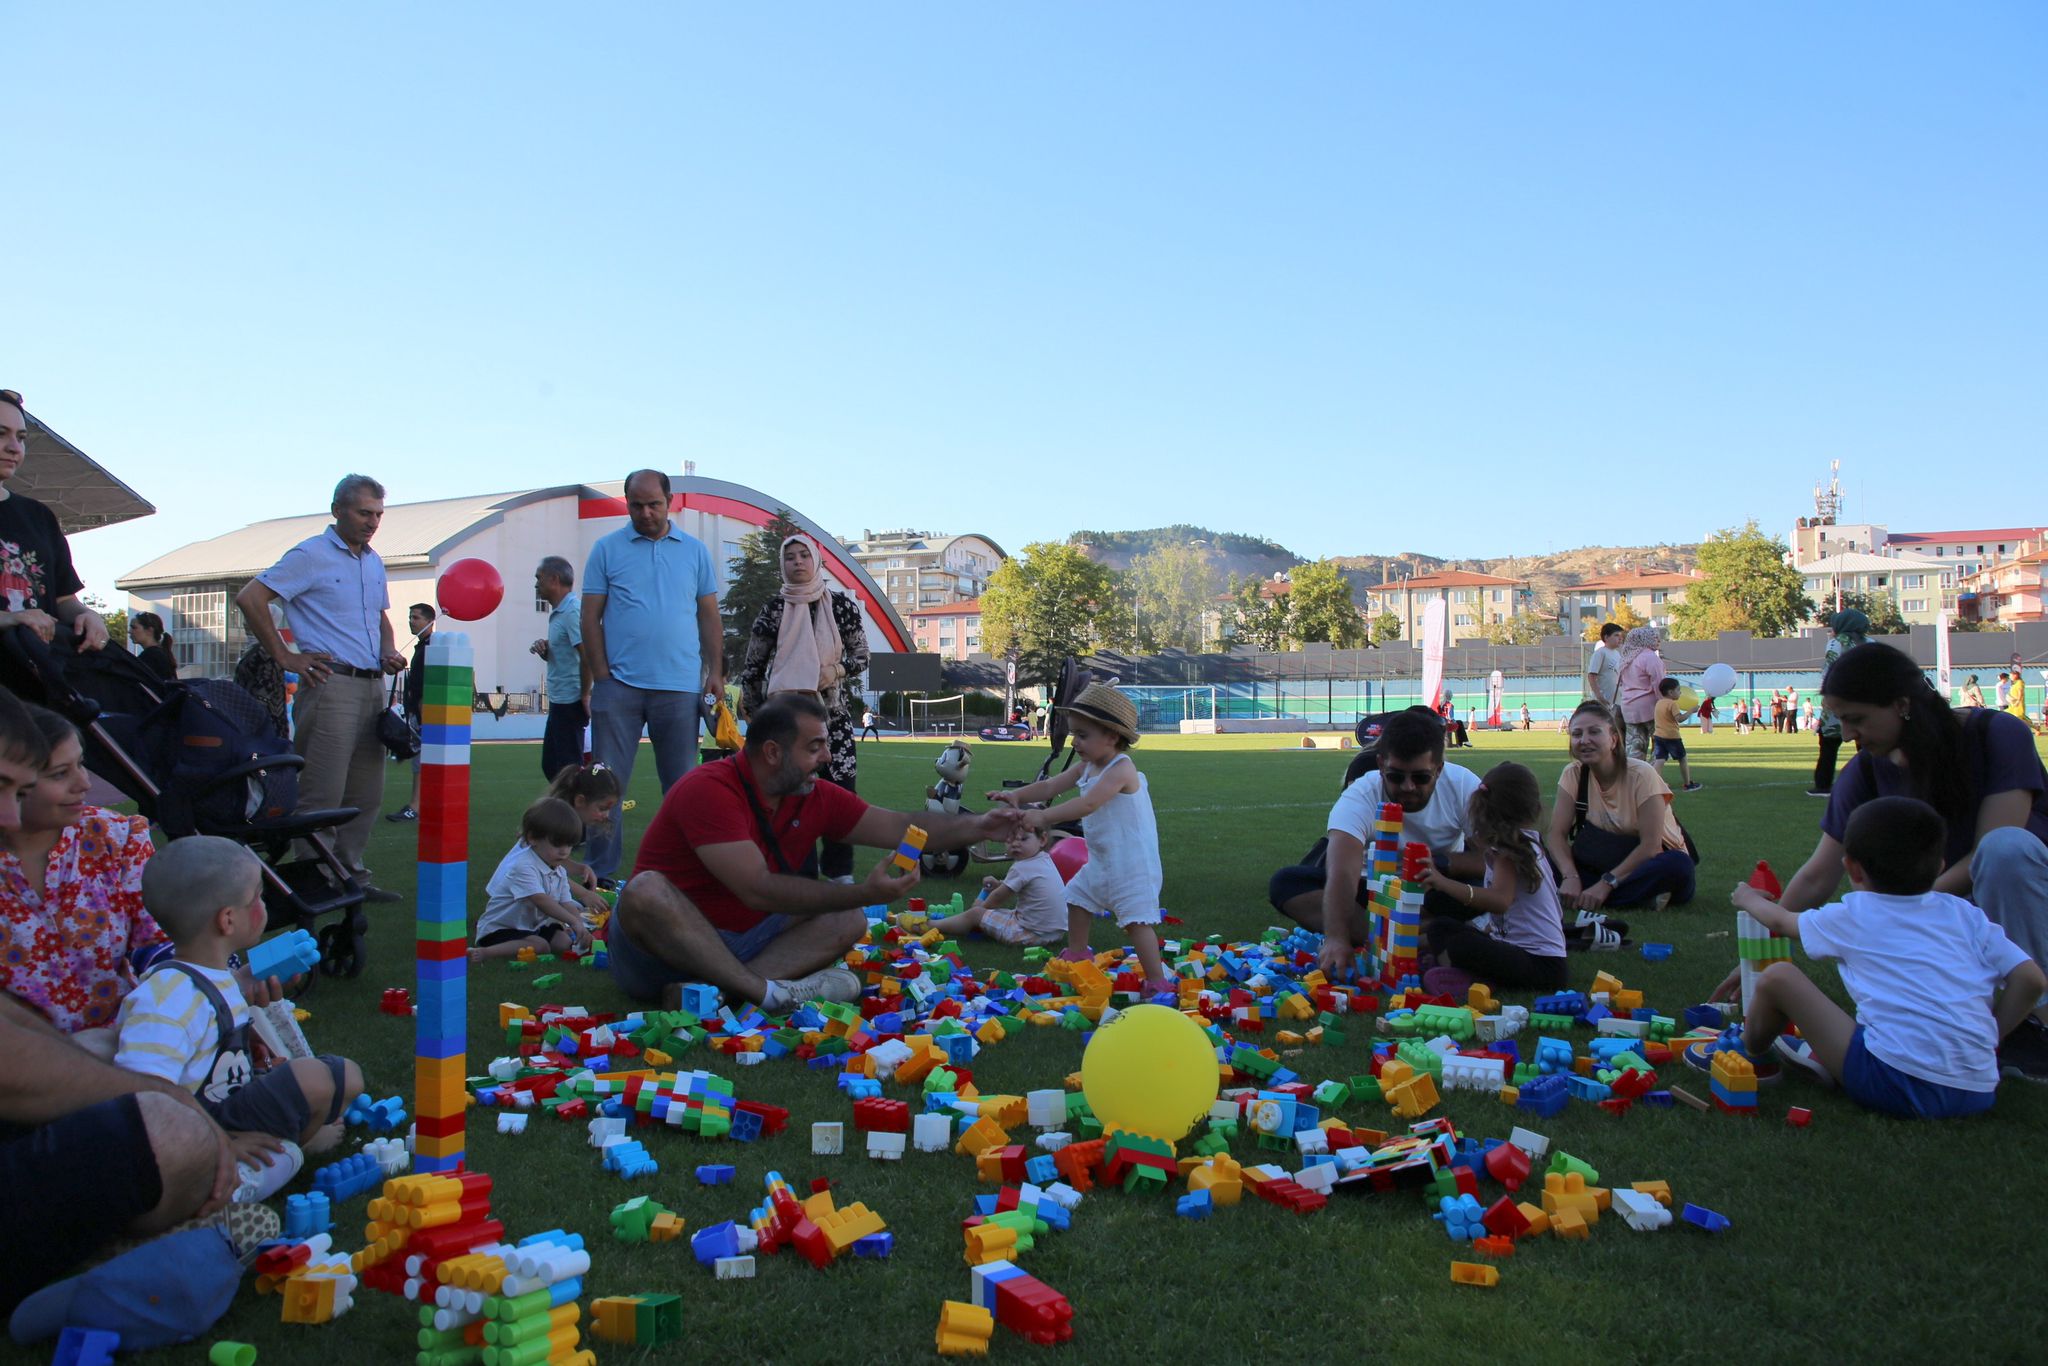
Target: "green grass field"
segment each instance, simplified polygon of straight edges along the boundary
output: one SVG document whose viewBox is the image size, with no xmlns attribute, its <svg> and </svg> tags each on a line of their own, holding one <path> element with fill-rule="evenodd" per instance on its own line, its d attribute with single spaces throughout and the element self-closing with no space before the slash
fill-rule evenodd
<svg viewBox="0 0 2048 1366">
<path fill-rule="evenodd" d="M 1170 1199 L 1091 1193 L 1066 1234 L 1048 1234 L 1022 1264 L 1075 1305 L 1074 1342 L 1040 1349 L 997 1329 L 998 1360 L 1255 1361 L 1348 1355 L 1397 1360 L 1568 1360 L 2038 1358 L 2045 1318 L 2031 1281 L 2048 1202 L 2039 1171 L 2048 1088 L 2010 1082 L 1987 1119 L 1914 1125 L 1875 1117 L 1791 1077 L 1765 1092 L 1758 1119 L 1638 1107 L 1621 1119 L 1579 1103 L 1537 1129 L 1599 1169 L 1603 1184 L 1665 1178 L 1679 1197 L 1723 1212 L 1734 1228 L 1718 1237 L 1684 1226 L 1638 1235 L 1609 1215 L 1585 1243 L 1525 1242 L 1490 1291 L 1452 1285 L 1447 1264 L 1470 1253 L 1446 1238 L 1415 1195 L 1344 1199 L 1305 1219 L 1249 1199 L 1201 1224 L 1175 1219 Z M 628 1185 L 602 1172 L 581 1126 L 536 1117 L 524 1137 L 500 1137 L 489 1111 L 472 1114 L 470 1163 L 497 1178 L 495 1208 L 515 1236 L 563 1226 L 591 1241 L 590 1293 L 677 1292 L 684 1297 L 687 1344 L 649 1352 L 603 1347 L 603 1360 L 888 1361 L 929 1357 L 940 1301 L 968 1295 L 959 1224 L 979 1186 L 968 1158 L 910 1153 L 898 1164 L 810 1156 L 808 1123 L 851 1117 L 828 1076 L 788 1062 L 739 1069 L 693 1051 L 678 1062 L 732 1076 L 740 1095 L 790 1107 L 791 1130 L 756 1146 L 654 1134 L 660 1176 Z M 1284 749 L 1293 737 L 1149 737 L 1136 753 L 1151 781 L 1167 863 L 1166 902 L 1193 936 L 1253 937 L 1274 920 L 1263 893 L 1271 869 L 1295 860 L 1319 833 L 1348 755 Z M 1762 857 L 1786 874 L 1813 845 L 1822 802 L 1805 796 L 1812 737 L 1736 736 L 1728 728 L 1692 745 L 1704 791 L 1679 800 L 1705 857 L 1696 903 L 1661 915 L 1631 914 L 1634 939 L 1675 943 L 1673 958 L 1652 966 L 1631 952 L 1574 956 L 1573 986 L 1612 970 L 1668 1014 L 1700 1001 L 1733 962 L 1727 892 Z M 758 1279 L 717 1283 L 682 1243 L 624 1248 L 605 1235 L 609 1208 L 634 1194 L 653 1194 L 697 1227 L 747 1216 L 770 1169 L 802 1187 L 819 1174 L 884 1216 L 898 1239 L 892 1261 L 845 1261 L 821 1273 L 793 1254 L 760 1259 Z M 368 968 L 357 981 L 323 983 L 305 1002 L 314 1046 L 359 1059 L 376 1095 L 411 1094 L 411 1023 L 377 1013 L 379 992 L 412 983 L 409 906 L 378 909 Z M 415 1311 L 373 1291 L 330 1327 L 281 1326 L 277 1301 L 246 1290 L 213 1336 L 257 1343 L 264 1361 L 410 1361 Z M 534 746 L 479 749 L 474 770 L 472 905 L 540 783 Z M 495 1054 L 497 1002 L 554 1000 L 625 1010 L 605 974 L 579 967 L 547 992 L 499 964 L 471 975 L 472 1073 Z M 980 1055 L 976 1084 L 1008 1093 L 1055 1085 L 1080 1062 L 1078 1035 L 1034 1028 Z M 918 807 L 938 744 L 927 740 L 862 745 L 862 795 L 883 805 Z M 1451 759 L 1479 770 L 1508 757 L 1530 764 L 1549 791 L 1564 760 L 1562 736 L 1488 735 Z M 1289 1060 L 1310 1081 L 1364 1071 L 1373 1033 L 1359 1026 L 1346 1042 Z M 409 890 L 412 828 L 380 824 L 370 861 L 384 885 Z M 1441 1107 L 1470 1135 L 1504 1135 L 1523 1115 L 1464 1091 Z M 1044 746 L 977 745 L 975 784 L 1033 773 Z M 643 829 L 656 797 L 651 762 L 642 762 L 629 833 Z M 701 1190 L 689 1173 L 702 1160 L 735 1163 L 735 1185 Z M 338 1245 L 359 1245 L 364 1201 L 338 1210 Z M 976 965 L 1017 966 L 1019 953 L 976 943 L 966 951 Z M 1342 1118 L 1389 1128 L 1383 1106 L 1351 1103 Z M 1782 1123 L 1788 1103 L 1812 1107 L 1813 1127 L 1797 1132 Z M 204 1343 L 152 1359 L 202 1361 Z M 1678 1081 L 1703 1095 L 1703 1079 L 1674 1063 Z"/>
</svg>

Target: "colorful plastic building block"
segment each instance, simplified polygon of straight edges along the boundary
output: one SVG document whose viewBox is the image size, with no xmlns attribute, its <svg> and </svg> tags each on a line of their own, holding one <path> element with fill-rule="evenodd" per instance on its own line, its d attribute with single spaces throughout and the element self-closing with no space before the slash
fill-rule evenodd
<svg viewBox="0 0 2048 1366">
<path fill-rule="evenodd" d="M 208 1360 L 211 1366 L 254 1366 L 258 1355 L 257 1349 L 252 1345 L 235 1341 L 224 1340 L 214 1343 L 208 1350 Z"/>
<path fill-rule="evenodd" d="M 244 962 L 254 979 L 264 981 L 271 977 L 288 978 L 316 969 L 321 959 L 318 944 L 310 933 L 303 929 L 292 929 L 257 944 L 243 954 Z"/>
<path fill-rule="evenodd" d="M 928 837 L 927 832 L 919 826 L 913 824 L 908 826 L 897 851 L 891 856 L 890 863 L 893 870 L 899 875 L 906 874 L 918 866 L 922 858 Z"/>
<path fill-rule="evenodd" d="M 1681 1216 L 1684 1221 L 1711 1233 L 1719 1233 L 1727 1231 L 1731 1226 L 1730 1221 L 1724 1216 L 1716 1212 L 1688 1202 L 1683 1208 Z"/>
<path fill-rule="evenodd" d="M 412 1015 L 413 1006 L 411 991 L 405 988 L 388 988 L 382 994 L 379 1009 L 384 1014 L 403 1017 Z"/>
<path fill-rule="evenodd" d="M 60 1333 L 52 1366 L 111 1366 L 114 1354 L 120 1346 L 119 1333 L 73 1327 L 67 1327 Z"/>
<path fill-rule="evenodd" d="M 1499 1272 L 1497 1268 L 1480 1264 L 1454 1261 L 1450 1265 L 1450 1279 L 1454 1284 L 1469 1285 L 1491 1288 L 1498 1286 Z"/>
<path fill-rule="evenodd" d="M 814 1155 L 841 1155 L 844 1150 L 844 1125 L 840 1122 L 820 1122 L 811 1125 L 812 1151 Z"/>
<path fill-rule="evenodd" d="M 1811 1110 L 1805 1107 L 1788 1107 L 1786 1115 L 1786 1122 L 1789 1126 L 1797 1128 L 1805 1128 L 1809 1126 L 1812 1118 Z"/>
<path fill-rule="evenodd" d="M 935 1337 L 937 1353 L 941 1355 L 987 1355 L 995 1324 L 995 1317 L 989 1310 L 972 1304 L 950 1300 L 943 1303 Z"/>
</svg>

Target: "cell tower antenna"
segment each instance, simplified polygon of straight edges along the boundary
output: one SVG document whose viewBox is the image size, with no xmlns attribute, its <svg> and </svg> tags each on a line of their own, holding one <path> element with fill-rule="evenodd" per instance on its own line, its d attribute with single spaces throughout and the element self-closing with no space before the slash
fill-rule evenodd
<svg viewBox="0 0 2048 1366">
<path fill-rule="evenodd" d="M 1824 526 L 1838 523 L 1843 503 L 1843 498 L 1839 478 L 1840 460 L 1830 461 L 1829 480 L 1825 486 L 1815 484 L 1814 497 L 1817 521 Z"/>
</svg>

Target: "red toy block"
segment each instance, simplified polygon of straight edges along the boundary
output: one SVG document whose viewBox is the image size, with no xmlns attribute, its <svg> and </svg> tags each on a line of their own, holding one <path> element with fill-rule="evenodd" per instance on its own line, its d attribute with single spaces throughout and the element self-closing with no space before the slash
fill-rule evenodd
<svg viewBox="0 0 2048 1366">
<path fill-rule="evenodd" d="M 1797 1128 L 1805 1128 L 1809 1126 L 1812 1117 L 1810 1109 L 1803 1107 L 1789 1107 L 1786 1116 L 1786 1121 L 1789 1126 Z"/>
<path fill-rule="evenodd" d="M 391 988 L 383 991 L 379 1008 L 381 1013 L 397 1016 L 409 1016 L 412 1011 L 412 1000 L 410 991 L 405 988 Z M 458 952 L 464 948 L 460 941 L 454 941 Z"/>
<path fill-rule="evenodd" d="M 1630 1099 L 1625 1097 L 1611 1097 L 1597 1102 L 1600 1108 L 1618 1117 L 1626 1114 L 1634 1102 Z"/>
<path fill-rule="evenodd" d="M 1527 1153 L 1513 1143 L 1502 1143 L 1490 1150 L 1485 1158 L 1488 1174 L 1511 1191 L 1516 1191 L 1530 1174 L 1531 1164 Z"/>
<path fill-rule="evenodd" d="M 762 1119 L 762 1137 L 772 1137 L 784 1132 L 789 1122 L 790 1112 L 787 1108 L 756 1101 L 739 1101 L 733 1108 L 737 1111 L 753 1113 Z M 615 1049 L 614 1056 L 620 1055 Z"/>
<path fill-rule="evenodd" d="M 900 1100 L 877 1098 L 865 1098 L 854 1102 L 853 1115 L 855 1127 L 860 1131 L 908 1133 L 910 1127 L 909 1104 Z"/>
<path fill-rule="evenodd" d="M 1504 1258 L 1514 1255 L 1514 1239 L 1505 1236 L 1494 1235 L 1473 1239 L 1473 1248 L 1487 1257 Z"/>
<path fill-rule="evenodd" d="M 1486 1210 L 1482 1221 L 1490 1234 L 1511 1240 L 1526 1235 L 1530 1222 L 1511 1198 L 1503 1196 Z"/>
</svg>

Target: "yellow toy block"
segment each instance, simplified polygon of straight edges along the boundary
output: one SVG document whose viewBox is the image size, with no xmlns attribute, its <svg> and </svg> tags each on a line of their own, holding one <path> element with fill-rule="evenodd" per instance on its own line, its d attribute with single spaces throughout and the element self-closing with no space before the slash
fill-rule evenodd
<svg viewBox="0 0 2048 1366">
<path fill-rule="evenodd" d="M 1007 1145 L 1009 1141 L 1009 1134 L 991 1118 L 985 1116 L 978 1119 L 962 1133 L 956 1144 L 956 1152 L 978 1158 L 987 1151 Z"/>
<path fill-rule="evenodd" d="M 1631 1189 L 1636 1192 L 1650 1196 L 1669 1209 L 1673 1203 L 1673 1196 L 1668 1182 L 1661 1180 L 1632 1183 Z"/>
<path fill-rule="evenodd" d="M 836 1256 L 842 1254 L 861 1238 L 881 1233 L 887 1229 L 883 1219 L 861 1203 L 858 1202 L 814 1220 Z"/>
<path fill-rule="evenodd" d="M 591 1327 L 593 1336 L 602 1341 L 630 1345 L 636 1343 L 638 1297 L 620 1296 L 596 1298 L 591 1307 Z"/>
<path fill-rule="evenodd" d="M 935 1336 L 936 1348 L 939 1355 L 986 1355 L 994 1327 L 994 1317 L 990 1311 L 968 1303 L 951 1300 L 944 1302 Z"/>
<path fill-rule="evenodd" d="M 673 1062 L 672 1056 L 658 1049 L 647 1049 L 642 1056 L 652 1067 L 659 1068 L 670 1066 Z"/>
<path fill-rule="evenodd" d="M 435 1059 L 416 1059 L 415 1103 L 416 1111 L 420 1115 L 445 1116 L 461 1113 L 468 1101 L 463 1057 Z"/>
<path fill-rule="evenodd" d="M 1410 1079 L 1414 1074 L 1413 1068 L 1405 1062 L 1395 1059 L 1390 1059 L 1384 1063 L 1378 1075 L 1383 1095 Z"/>
<path fill-rule="evenodd" d="M 1513 1106 L 1518 1103 L 1519 1095 L 1519 1087 L 1511 1086 L 1503 1086 L 1497 1096 L 1504 1105 Z"/>
<path fill-rule="evenodd" d="M 1297 1048 L 1305 1045 L 1306 1039 L 1303 1034 L 1292 1031 L 1283 1030 L 1276 1033 L 1276 1040 L 1282 1047 Z"/>
<path fill-rule="evenodd" d="M 1453 1261 L 1450 1265 L 1450 1278 L 1453 1283 L 1493 1288 L 1499 1284 L 1499 1274 L 1497 1268 L 1487 1265 Z"/>
<path fill-rule="evenodd" d="M 835 1205 L 829 1189 L 815 1192 L 803 1200 L 799 1205 L 806 1217 L 817 1223 L 834 1212 Z"/>
<path fill-rule="evenodd" d="M 1606 993 L 1611 995 L 1624 989 L 1622 981 L 1606 971 L 1599 971 L 1588 990 L 1589 994 Z"/>
<path fill-rule="evenodd" d="M 993 1120 L 998 1126 L 1009 1127 L 1024 1123 L 1028 1116 L 1028 1103 L 1024 1097 L 996 1093 L 980 1097 L 978 1104 L 978 1111 L 981 1118 Z"/>
<path fill-rule="evenodd" d="M 1746 1057 L 1731 1049 L 1724 1048 L 1716 1051 L 1712 1056 L 1711 1076 L 1726 1089 L 1733 1091 L 1755 1091 L 1757 1086 L 1756 1070 Z"/>
<path fill-rule="evenodd" d="M 656 1216 L 649 1226 L 648 1235 L 648 1242 L 666 1242 L 678 1239 L 686 1228 L 686 1222 L 682 1217 L 670 1212 L 665 1212 Z"/>
<path fill-rule="evenodd" d="M 1005 1036 L 1004 1031 L 999 1023 L 995 1019 L 991 1019 L 975 1031 L 974 1037 L 980 1044 L 987 1045 L 1000 1043 Z"/>
<path fill-rule="evenodd" d="M 1626 990 L 1613 993 L 1610 1007 L 1618 1014 L 1629 1014 L 1643 1007 L 1646 1002 L 1643 993 L 1637 990 Z"/>
<path fill-rule="evenodd" d="M 1316 1011 L 1313 1001 L 1305 996 L 1297 994 L 1290 996 L 1279 1005 L 1278 1014 L 1280 1018 L 1291 1020 L 1303 1020 L 1315 1018 Z"/>
<path fill-rule="evenodd" d="M 1015 1229 L 992 1225 L 979 1225 L 965 1230 L 964 1260 L 969 1267 L 1000 1260 L 1012 1260 L 1016 1251 L 1017 1233 Z"/>
<path fill-rule="evenodd" d="M 1517 1204 L 1518 1211 L 1528 1222 L 1527 1236 L 1537 1236 L 1549 1231 L 1551 1226 L 1550 1216 L 1539 1206 L 1525 1201 Z"/>
<path fill-rule="evenodd" d="M 1394 1112 L 1405 1118 L 1417 1118 L 1434 1108 L 1440 1100 L 1434 1081 L 1427 1073 L 1419 1073 L 1391 1090 L 1383 1090 Z"/>
<path fill-rule="evenodd" d="M 522 1021 L 532 1018 L 528 1007 L 517 1003 L 506 1002 L 499 1005 L 499 1026 L 500 1030 L 509 1028 L 514 1022 Z"/>
<path fill-rule="evenodd" d="M 1553 1224 L 1557 1223 L 1560 1212 L 1573 1212 L 1589 1224 L 1598 1222 L 1599 1206 L 1596 1198 L 1587 1186 L 1581 1173 L 1552 1173 L 1545 1176 L 1541 1198 L 1544 1211 L 1552 1217 Z"/>
<path fill-rule="evenodd" d="M 1468 990 L 1468 1006 L 1479 1014 L 1488 1015 L 1497 1013 L 1500 1007 L 1492 994 L 1490 987 L 1484 983 L 1474 983 Z"/>
<path fill-rule="evenodd" d="M 1590 1229 L 1586 1220 L 1573 1210 L 1560 1210 L 1550 1218 L 1550 1230 L 1560 1238 L 1578 1240 L 1586 1240 L 1590 1234 Z"/>
</svg>

